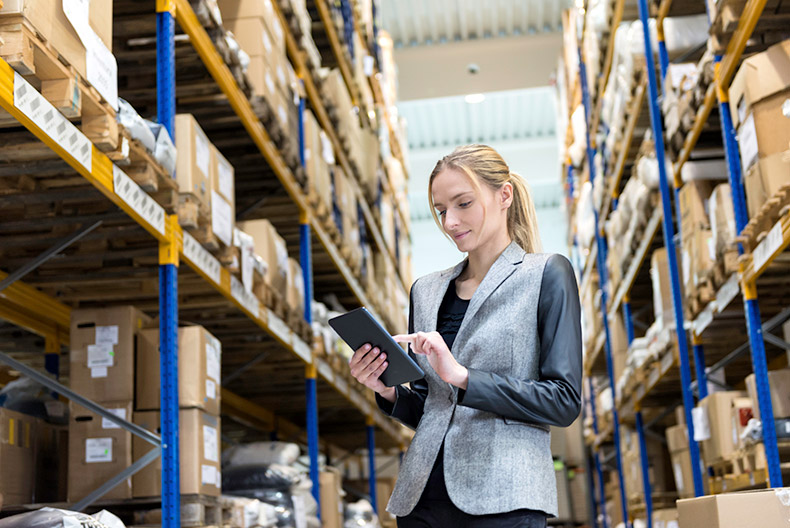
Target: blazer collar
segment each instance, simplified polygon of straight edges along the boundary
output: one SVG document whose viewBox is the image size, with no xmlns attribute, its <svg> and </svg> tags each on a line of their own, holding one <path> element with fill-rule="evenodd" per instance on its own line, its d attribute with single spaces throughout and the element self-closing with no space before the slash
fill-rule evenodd
<svg viewBox="0 0 790 528">
<path fill-rule="evenodd" d="M 485 300 L 516 270 L 516 265 L 522 262 L 526 253 L 514 240 L 505 249 L 494 262 L 475 291 L 472 297 L 454 342 L 453 349 L 464 339 L 464 331 Z M 428 316 L 428 328 L 437 329 L 438 310 L 445 293 L 451 281 L 459 276 L 468 263 L 468 257 L 454 266 L 446 270 L 440 274 L 440 280 L 436 281 L 429 297 Z"/>
</svg>

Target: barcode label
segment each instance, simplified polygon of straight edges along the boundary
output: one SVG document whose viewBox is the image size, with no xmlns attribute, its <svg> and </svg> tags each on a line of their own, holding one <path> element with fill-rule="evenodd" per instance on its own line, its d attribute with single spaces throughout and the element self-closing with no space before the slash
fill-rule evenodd
<svg viewBox="0 0 790 528">
<path fill-rule="evenodd" d="M 210 253 L 193 237 L 188 232 L 183 232 L 183 240 L 184 256 L 215 283 L 219 285 L 221 281 L 221 271 L 222 267 L 219 261 Z"/>
</svg>

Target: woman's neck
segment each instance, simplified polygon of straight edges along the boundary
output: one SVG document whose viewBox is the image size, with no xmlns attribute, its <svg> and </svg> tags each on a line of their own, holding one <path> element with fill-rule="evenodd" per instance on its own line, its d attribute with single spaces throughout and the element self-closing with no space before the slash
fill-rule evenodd
<svg viewBox="0 0 790 528">
<path fill-rule="evenodd" d="M 508 246 L 512 242 L 510 237 L 506 232 L 504 237 L 499 237 L 484 244 L 474 250 L 469 252 L 468 257 L 468 264 L 462 275 L 464 280 L 472 280 L 478 283 L 481 281 L 495 261 Z"/>
</svg>

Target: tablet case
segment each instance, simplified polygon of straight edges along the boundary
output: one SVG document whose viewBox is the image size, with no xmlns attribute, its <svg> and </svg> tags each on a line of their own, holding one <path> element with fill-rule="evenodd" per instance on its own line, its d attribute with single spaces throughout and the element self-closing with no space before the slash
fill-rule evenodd
<svg viewBox="0 0 790 528">
<path fill-rule="evenodd" d="M 408 354 L 391 336 L 386 330 L 365 308 L 361 307 L 336 317 L 329 319 L 328 323 L 343 340 L 355 351 L 368 342 L 387 354 L 388 367 L 380 377 L 385 386 L 391 387 L 424 378 L 424 372 Z"/>
</svg>

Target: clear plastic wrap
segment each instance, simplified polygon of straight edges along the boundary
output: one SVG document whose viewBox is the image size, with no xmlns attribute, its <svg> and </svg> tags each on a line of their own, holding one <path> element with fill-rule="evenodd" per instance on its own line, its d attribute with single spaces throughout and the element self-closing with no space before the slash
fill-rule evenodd
<svg viewBox="0 0 790 528">
<path fill-rule="evenodd" d="M 706 14 L 678 17 L 669 17 L 664 19 L 663 24 L 664 38 L 668 53 L 675 55 L 691 50 L 705 43 L 708 39 L 709 25 L 708 19 Z"/>
<path fill-rule="evenodd" d="M 111 523 L 106 525 L 95 517 L 71 511 L 46 507 L 38 510 L 0 519 L 0 528 L 125 528 L 124 524 L 113 515 L 105 511 L 100 512 L 95 516 L 100 516 Z"/>
<path fill-rule="evenodd" d="M 300 455 L 300 450 L 298 445 L 292 443 L 278 442 L 255 442 L 255 443 L 236 445 L 225 450 L 222 455 L 222 463 L 223 467 L 254 465 L 270 465 L 275 464 L 285 466 L 293 465 L 298 459 Z"/>
<path fill-rule="evenodd" d="M 146 150 L 153 154 L 156 148 L 156 139 L 143 118 L 138 113 L 131 104 L 121 98 L 118 99 L 119 109 L 116 118 L 118 122 L 125 128 L 132 138 L 138 140 Z"/>
</svg>

